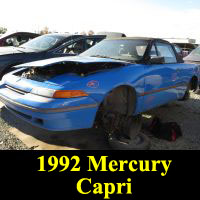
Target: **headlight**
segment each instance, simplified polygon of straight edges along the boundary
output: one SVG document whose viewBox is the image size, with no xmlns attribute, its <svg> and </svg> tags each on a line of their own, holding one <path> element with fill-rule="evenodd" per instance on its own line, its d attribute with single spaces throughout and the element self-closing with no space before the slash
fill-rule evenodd
<svg viewBox="0 0 200 200">
<path fill-rule="evenodd" d="M 56 90 L 44 88 L 33 88 L 31 91 L 32 94 L 35 94 L 41 96 L 52 98 L 54 93 L 55 93 Z"/>
</svg>

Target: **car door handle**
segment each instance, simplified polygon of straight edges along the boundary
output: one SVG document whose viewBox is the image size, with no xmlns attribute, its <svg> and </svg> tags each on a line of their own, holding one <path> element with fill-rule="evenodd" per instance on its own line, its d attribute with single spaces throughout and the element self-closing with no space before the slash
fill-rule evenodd
<svg viewBox="0 0 200 200">
<path fill-rule="evenodd" d="M 179 68 L 177 68 L 176 71 L 179 72 L 182 70 Z"/>
</svg>

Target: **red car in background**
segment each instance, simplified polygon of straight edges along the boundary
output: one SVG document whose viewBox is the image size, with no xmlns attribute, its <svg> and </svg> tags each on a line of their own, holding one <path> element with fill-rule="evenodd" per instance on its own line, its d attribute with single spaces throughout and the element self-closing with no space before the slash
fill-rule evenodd
<svg viewBox="0 0 200 200">
<path fill-rule="evenodd" d="M 30 40 L 39 36 L 40 36 L 39 34 L 27 32 L 16 32 L 14 33 L 6 33 L 0 36 L 0 47 L 5 46 L 18 46 Z"/>
</svg>

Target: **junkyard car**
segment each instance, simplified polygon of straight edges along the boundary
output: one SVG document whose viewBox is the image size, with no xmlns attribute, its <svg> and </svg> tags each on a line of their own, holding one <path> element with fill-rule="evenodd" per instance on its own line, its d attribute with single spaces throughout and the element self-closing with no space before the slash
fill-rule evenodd
<svg viewBox="0 0 200 200">
<path fill-rule="evenodd" d="M 191 51 L 192 51 L 196 48 L 197 48 L 198 45 L 194 44 L 186 43 L 175 43 L 175 45 L 177 45 L 180 49 L 181 47 L 182 51 L 183 57 L 185 57 L 191 53 Z"/>
<path fill-rule="evenodd" d="M 181 53 L 183 57 L 186 57 L 190 52 L 191 54 L 191 51 L 197 48 L 198 44 L 196 44 L 196 40 L 195 39 L 185 38 L 186 39 L 182 38 L 168 38 L 168 39 L 166 38 L 167 41 L 175 45 L 176 50 L 180 53 Z"/>
<path fill-rule="evenodd" d="M 45 34 L 47 35 L 40 36 L 18 47 L 0 47 L 0 79 L 5 74 L 13 70 L 12 66 L 28 62 L 39 60 L 55 57 L 67 56 L 71 55 L 76 55 L 81 53 L 87 49 L 94 45 L 106 37 L 106 35 L 96 35 L 88 36 L 80 35 L 58 34 Z"/>
<path fill-rule="evenodd" d="M 197 86 L 197 81 L 196 66 L 191 64 L 184 64 L 182 60 L 178 56 L 173 46 L 166 41 L 157 39 L 145 38 L 123 38 L 118 39 L 105 39 L 79 56 L 71 57 L 54 58 L 50 59 L 23 64 L 18 66 L 20 68 L 4 76 L 2 80 L 0 91 L 0 99 L 12 113 L 34 125 L 49 130 L 62 131 L 89 128 L 94 126 L 100 124 L 111 133 L 113 129 L 120 129 L 123 121 L 126 121 L 128 116 L 135 116 L 143 112 L 175 100 L 184 100 L 188 98 L 189 90 L 195 90 Z"/>
<path fill-rule="evenodd" d="M 21 45 L 29 41 L 30 40 L 35 38 L 39 36 L 39 34 L 27 32 L 17 32 L 13 33 L 6 33 L 0 36 L 0 47 L 7 46 L 14 46 L 16 47 Z"/>
<path fill-rule="evenodd" d="M 115 38 L 126 37 L 126 34 L 118 32 L 98 32 L 97 35 L 106 35 L 108 39 L 109 38 Z"/>
</svg>

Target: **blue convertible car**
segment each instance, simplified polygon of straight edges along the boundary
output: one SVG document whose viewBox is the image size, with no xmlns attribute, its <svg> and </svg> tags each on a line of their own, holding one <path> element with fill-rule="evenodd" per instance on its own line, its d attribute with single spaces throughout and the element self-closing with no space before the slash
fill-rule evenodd
<svg viewBox="0 0 200 200">
<path fill-rule="evenodd" d="M 85 52 L 75 57 L 65 57 L 55 58 L 23 64 L 18 66 L 19 68 L 3 77 L 0 90 L 0 99 L 10 111 L 33 125 L 46 129 L 60 131 L 90 128 L 99 123 L 100 123 L 109 130 L 122 128 L 122 122 L 126 120 L 128 116 L 134 116 L 151 109 L 175 100 L 184 100 L 188 98 L 190 90 L 195 90 L 198 84 L 197 67 L 192 64 L 184 64 L 182 60 L 177 54 L 173 46 L 166 41 L 160 39 L 146 38 L 120 38 L 118 39 L 107 39 L 99 43 Z"/>
</svg>

